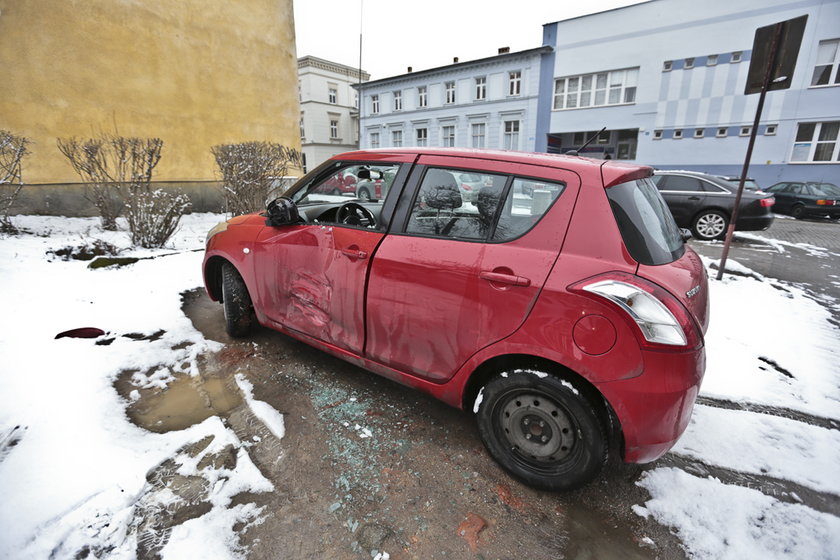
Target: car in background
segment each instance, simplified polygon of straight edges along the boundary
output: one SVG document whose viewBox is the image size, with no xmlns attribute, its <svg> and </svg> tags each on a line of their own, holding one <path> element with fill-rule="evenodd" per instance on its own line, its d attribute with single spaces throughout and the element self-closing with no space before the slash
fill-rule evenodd
<svg viewBox="0 0 840 560">
<path fill-rule="evenodd" d="M 765 190 L 776 198 L 774 211 L 791 215 L 796 219 L 800 219 L 811 216 L 816 217 L 828 217 L 834 220 L 840 219 L 840 188 L 832 183 L 820 182 L 780 182 L 769 187 Z"/>
<path fill-rule="evenodd" d="M 737 178 L 732 181 L 719 176 L 690 171 L 656 170 L 653 180 L 672 213 L 676 222 L 680 227 L 690 229 L 695 239 L 707 241 L 721 239 L 725 236 L 733 213 L 738 186 Z M 766 230 L 773 222 L 774 216 L 771 210 L 774 203 L 773 195 L 757 190 L 744 188 L 735 229 L 745 231 Z"/>
<path fill-rule="evenodd" d="M 668 451 L 686 429 L 704 373 L 709 304 L 706 268 L 686 242 L 652 181 L 650 167 L 577 157 L 497 151 L 411 148 L 358 151 L 337 155 L 306 175 L 260 213 L 234 217 L 209 231 L 203 265 L 204 284 L 211 299 L 222 303 L 228 335 L 244 338 L 257 324 L 274 329 L 359 366 L 474 413 L 483 444 L 500 466 L 531 485 L 556 490 L 572 489 L 596 477 L 615 449 L 625 462 L 648 463 Z M 382 200 L 344 200 L 322 192 L 348 173 L 364 181 L 393 176 Z M 473 204 L 464 204 L 461 187 L 466 173 L 480 186 Z M 524 182 L 533 186 L 533 199 L 520 195 Z"/>
</svg>

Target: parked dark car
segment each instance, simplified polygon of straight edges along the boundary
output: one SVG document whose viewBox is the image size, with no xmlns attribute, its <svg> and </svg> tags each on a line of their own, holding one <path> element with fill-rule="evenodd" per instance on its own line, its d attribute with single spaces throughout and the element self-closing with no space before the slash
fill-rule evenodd
<svg viewBox="0 0 840 560">
<path fill-rule="evenodd" d="M 256 324 L 275 329 L 341 358 L 475 414 L 480 437 L 491 455 L 509 472 L 535 486 L 559 490 L 577 487 L 596 476 L 614 448 L 625 462 L 645 463 L 658 458 L 674 445 L 687 426 L 704 372 L 709 303 L 706 272 L 700 258 L 686 243 L 650 178 L 650 167 L 576 157 L 497 151 L 429 149 L 366 150 L 337 155 L 302 178 L 262 213 L 234 217 L 209 231 L 203 268 L 206 290 L 213 300 L 222 302 L 228 334 L 242 338 Z M 349 170 L 357 177 L 394 176 L 382 200 L 348 200 L 324 194 Z M 472 174 L 479 189 L 473 203 L 464 203 L 458 180 Z M 521 196 L 523 183 L 533 186 L 534 197 Z"/>
<path fill-rule="evenodd" d="M 701 240 L 722 239 L 725 235 L 734 209 L 738 185 L 737 179 L 727 178 L 698 172 L 657 170 L 652 178 L 680 227 L 690 229 L 695 238 Z M 762 191 L 745 188 L 742 197 L 735 230 L 755 231 L 767 229 L 773 222 L 774 216 L 771 210 L 774 203 L 773 196 Z"/>
<path fill-rule="evenodd" d="M 832 183 L 818 182 L 780 182 L 766 189 L 767 192 L 773 194 L 776 200 L 774 211 L 791 215 L 795 218 L 800 219 L 811 216 L 816 217 L 828 217 L 834 220 L 840 219 L 840 188 Z"/>
</svg>

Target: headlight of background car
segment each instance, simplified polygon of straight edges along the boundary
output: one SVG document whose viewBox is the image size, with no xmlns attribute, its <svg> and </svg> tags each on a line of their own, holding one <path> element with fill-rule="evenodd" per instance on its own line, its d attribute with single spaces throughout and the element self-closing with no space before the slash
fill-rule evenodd
<svg viewBox="0 0 840 560">
<path fill-rule="evenodd" d="M 228 222 L 224 221 L 219 223 L 211 229 L 209 231 L 206 237 L 205 244 L 209 243 L 210 239 L 217 234 L 222 232 L 226 230 L 228 226 Z"/>
</svg>

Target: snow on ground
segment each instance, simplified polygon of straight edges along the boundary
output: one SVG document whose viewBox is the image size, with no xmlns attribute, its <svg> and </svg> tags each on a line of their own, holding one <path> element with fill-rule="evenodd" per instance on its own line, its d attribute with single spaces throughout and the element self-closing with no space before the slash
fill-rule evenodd
<svg viewBox="0 0 840 560">
<path fill-rule="evenodd" d="M 48 252 L 103 240 L 125 249 L 129 245 L 127 232 L 102 232 L 93 218 L 16 217 L 15 224 L 31 233 L 0 237 L 0 299 L 5 319 L 0 325 L 0 500 L 0 558 L 69 558 L 93 542 L 111 558 L 134 558 L 140 531 L 133 516 L 139 508 L 164 507 L 177 498 L 162 491 L 152 501 L 146 474 L 170 457 L 179 456 L 178 476 L 196 475 L 200 459 L 231 444 L 238 450 L 236 468 L 201 472 L 211 480 L 210 511 L 175 527 L 161 553 L 164 558 L 237 558 L 245 555 L 232 528 L 235 523 L 260 523 L 264 514 L 252 504 L 229 505 L 236 493 L 272 491 L 271 483 L 260 474 L 232 432 L 215 416 L 182 431 L 154 435 L 130 423 L 113 383 L 120 370 L 155 371 L 149 383 L 166 384 L 178 375 L 197 374 L 197 356 L 219 347 L 196 331 L 181 310 L 181 293 L 201 285 L 200 265 L 205 232 L 222 218 L 216 215 L 187 215 L 170 248 L 162 250 L 125 250 L 121 256 L 154 257 L 123 268 L 88 270 L 86 262 L 60 259 Z M 708 364 L 701 395 L 717 400 L 787 409 L 822 418 L 840 419 L 840 336 L 827 311 L 798 287 L 758 276 L 727 276 L 720 282 L 711 279 L 712 316 L 706 341 Z M 634 507 L 638 514 L 674 528 L 691 558 L 837 558 L 840 547 L 840 518 L 799 504 L 786 503 L 759 491 L 661 466 L 646 472 L 638 483 L 651 493 L 651 499 Z M 840 461 L 840 432 L 774 415 L 698 405 L 688 429 L 672 453 L 736 473 L 787 480 L 821 493 L 840 495 L 836 466 Z M 242 376 L 236 380 L 251 410 L 279 438 L 285 431 L 282 415 L 265 403 L 254 399 L 251 385 Z M 85 326 L 104 328 L 109 345 L 73 338 L 53 339 L 60 331 Z M 212 445 L 194 457 L 181 449 L 210 435 Z M 163 329 L 164 335 L 141 341 L 123 334 L 151 335 Z"/>
</svg>

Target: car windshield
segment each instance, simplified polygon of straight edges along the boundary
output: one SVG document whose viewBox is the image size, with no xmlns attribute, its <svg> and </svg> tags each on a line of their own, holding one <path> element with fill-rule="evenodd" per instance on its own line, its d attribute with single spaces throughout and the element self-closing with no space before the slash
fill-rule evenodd
<svg viewBox="0 0 840 560">
<path fill-rule="evenodd" d="M 836 197 L 840 196 L 840 188 L 833 184 L 829 183 L 819 183 L 812 185 L 817 195 L 822 195 L 827 196 Z"/>
<path fill-rule="evenodd" d="M 618 184 L 606 190 L 618 226 L 626 246 L 632 257 L 638 262 L 645 265 L 658 265 L 670 263 L 680 258 L 685 250 L 685 243 L 670 211 L 653 183 L 649 178 Z"/>
</svg>

